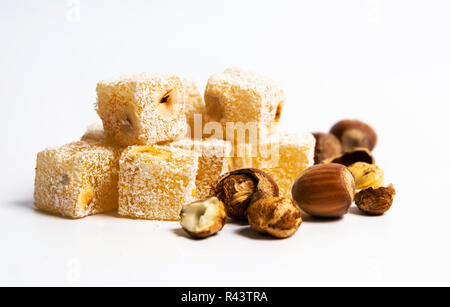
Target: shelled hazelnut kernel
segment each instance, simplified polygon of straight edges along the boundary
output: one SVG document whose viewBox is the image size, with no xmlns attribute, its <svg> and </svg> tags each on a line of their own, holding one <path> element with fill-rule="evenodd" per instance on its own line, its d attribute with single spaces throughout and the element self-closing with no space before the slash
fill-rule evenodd
<svg viewBox="0 0 450 307">
<path fill-rule="evenodd" d="M 358 190 L 370 188 L 378 188 L 384 185 L 384 173 L 379 167 L 375 165 L 362 162 L 356 162 L 348 167 L 350 171 L 354 177 L 357 191 Z"/>
<path fill-rule="evenodd" d="M 299 228 L 302 222 L 301 212 L 296 202 L 292 199 L 280 197 L 271 197 L 267 198 L 261 199 L 251 204 L 248 209 L 248 220 L 251 228 L 258 232 L 267 234 L 279 238 L 286 238 L 292 236 Z"/>
<path fill-rule="evenodd" d="M 391 208 L 396 192 L 392 184 L 391 183 L 388 187 L 370 188 L 363 190 L 356 194 L 355 199 L 356 204 L 360 210 L 369 215 L 381 215 L 388 211 Z"/>
<path fill-rule="evenodd" d="M 182 228 L 191 236 L 197 238 L 204 238 L 212 235 L 220 231 L 226 223 L 227 216 L 224 204 L 217 197 L 211 197 L 204 200 L 194 202 L 183 207 L 180 215 Z"/>
</svg>

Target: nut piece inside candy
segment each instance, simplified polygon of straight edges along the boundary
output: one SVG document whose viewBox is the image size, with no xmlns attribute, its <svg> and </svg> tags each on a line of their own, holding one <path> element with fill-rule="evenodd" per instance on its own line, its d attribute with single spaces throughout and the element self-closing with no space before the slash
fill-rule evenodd
<svg viewBox="0 0 450 307">
<path fill-rule="evenodd" d="M 362 162 L 357 162 L 348 167 L 355 179 L 356 189 L 361 190 L 359 189 L 378 188 L 384 186 L 384 173 L 379 167 L 375 165 Z"/>
<path fill-rule="evenodd" d="M 168 160 L 171 158 L 172 154 L 170 151 L 165 150 L 148 145 L 145 145 L 141 146 L 136 146 L 133 150 L 134 152 L 142 154 L 148 155 L 148 157 L 153 159 Z"/>
<path fill-rule="evenodd" d="M 251 228 L 259 232 L 268 234 L 278 238 L 286 238 L 292 236 L 299 228 L 302 222 L 301 212 L 300 209 L 295 201 L 288 198 L 278 197 L 273 197 L 262 199 L 251 204 L 248 209 L 248 220 Z"/>
<path fill-rule="evenodd" d="M 360 210 L 367 214 L 372 215 L 381 215 L 388 211 L 391 208 L 393 201 L 396 192 L 392 184 L 387 187 L 382 187 L 375 189 L 371 188 L 363 190 L 356 194 L 355 199 L 356 204 Z"/>
<path fill-rule="evenodd" d="M 276 123 L 280 123 L 279 122 L 281 118 L 282 112 L 284 105 L 284 101 L 282 101 L 278 104 L 275 114 L 274 122 Z"/>
<path fill-rule="evenodd" d="M 270 125 L 269 129 L 270 133 L 274 133 L 280 121 L 284 105 L 284 100 L 279 102 L 276 108 L 274 118 Z"/>
<path fill-rule="evenodd" d="M 225 207 L 222 201 L 215 197 L 210 197 L 210 198 L 192 203 L 183 207 L 180 215 L 181 217 L 181 226 L 190 236 L 197 238 L 204 238 L 213 235 L 221 230 L 226 222 L 227 217 Z"/>
<path fill-rule="evenodd" d="M 357 120 L 342 120 L 334 125 L 329 132 L 334 135 L 341 141 L 344 151 L 351 151 L 357 148 L 366 148 L 372 151 L 375 147 L 377 143 L 377 135 L 374 129 L 367 124 L 361 121 Z"/>
<path fill-rule="evenodd" d="M 312 216 L 329 218 L 332 217 L 338 217 L 346 214 L 354 199 L 355 189 L 355 184 L 353 176 L 349 170 L 344 165 L 331 163 L 329 164 L 320 164 L 311 167 L 302 172 L 295 182 L 292 189 L 292 194 L 293 198 L 304 211 Z"/>
<path fill-rule="evenodd" d="M 90 185 L 86 185 L 88 186 L 83 187 L 78 196 L 77 205 L 79 209 L 82 213 L 86 212 L 87 208 L 92 201 L 93 201 L 94 195 L 94 190 L 92 186 Z"/>
<path fill-rule="evenodd" d="M 131 136 L 138 132 L 138 121 L 139 123 L 136 113 L 136 111 L 133 106 L 128 106 L 126 107 L 122 107 L 116 112 L 115 117 L 117 118 L 117 122 L 120 128 L 120 132 L 124 135 L 127 136 Z"/>
<path fill-rule="evenodd" d="M 270 176 L 261 170 L 249 168 L 247 169 L 241 169 L 230 172 L 221 177 L 215 189 L 215 195 L 224 202 L 228 216 L 233 218 L 242 219 L 247 219 L 247 209 L 250 204 L 260 199 L 270 197 L 275 197 L 279 195 L 279 190 L 278 186 Z"/>
<path fill-rule="evenodd" d="M 178 88 L 174 88 L 174 89 L 168 91 L 162 95 L 157 106 L 157 109 L 159 114 L 162 119 L 167 120 L 173 119 L 177 114 L 179 107 L 180 109 L 180 105 L 179 101 L 183 99 L 179 89 Z"/>
<path fill-rule="evenodd" d="M 207 101 L 206 108 L 207 115 L 209 120 L 211 121 L 215 121 L 219 122 L 223 119 L 225 110 L 224 111 L 224 107 L 221 102 L 219 97 L 218 97 L 205 93 L 205 101 Z"/>
<path fill-rule="evenodd" d="M 342 155 L 342 146 L 340 142 L 333 134 L 327 133 L 312 133 L 316 140 L 315 153 L 314 161 L 315 159 L 315 164 L 319 164 L 328 159 L 336 157 Z"/>
</svg>

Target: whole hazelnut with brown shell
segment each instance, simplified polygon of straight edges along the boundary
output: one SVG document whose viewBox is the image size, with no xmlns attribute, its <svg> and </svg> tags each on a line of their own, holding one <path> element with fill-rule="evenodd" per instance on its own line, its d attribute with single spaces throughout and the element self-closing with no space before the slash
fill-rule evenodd
<svg viewBox="0 0 450 307">
<path fill-rule="evenodd" d="M 337 123 L 331 128 L 330 133 L 334 135 L 341 141 L 343 149 L 346 152 L 351 151 L 355 148 L 366 148 L 372 151 L 375 147 L 377 143 L 377 135 L 375 131 L 372 127 L 365 123 L 361 121 L 357 120 L 342 120 Z"/>
<path fill-rule="evenodd" d="M 329 133 L 323 133 L 317 132 L 312 134 L 316 140 L 314 160 L 315 160 L 315 164 L 319 164 L 328 159 L 336 157 L 342 154 L 342 146 L 340 141 L 333 134 Z"/>
<path fill-rule="evenodd" d="M 355 193 L 355 181 L 351 172 L 344 165 L 332 163 L 315 165 L 302 172 L 295 182 L 292 189 L 292 197 L 298 204 L 302 210 L 311 215 L 317 217 L 333 218 L 345 215 L 353 202 Z"/>
</svg>

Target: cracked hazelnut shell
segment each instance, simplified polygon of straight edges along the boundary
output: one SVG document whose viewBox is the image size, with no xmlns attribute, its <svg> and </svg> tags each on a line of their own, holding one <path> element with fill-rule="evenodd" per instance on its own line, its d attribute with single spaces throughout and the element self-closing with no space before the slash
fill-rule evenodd
<svg viewBox="0 0 450 307">
<path fill-rule="evenodd" d="M 342 155 L 332 158 L 323 161 L 323 163 L 336 163 L 341 164 L 347 166 L 349 166 L 357 162 L 364 162 L 370 164 L 375 164 L 375 159 L 370 151 L 366 148 L 356 148 L 352 150 L 353 151 L 343 153 Z"/>
<path fill-rule="evenodd" d="M 247 168 L 245 169 L 240 169 L 227 173 L 220 178 L 215 188 L 215 196 L 219 198 L 225 205 L 228 216 L 233 218 L 242 219 L 247 219 L 247 209 L 250 204 L 263 198 L 279 196 L 279 190 L 278 186 L 272 178 L 266 173 L 258 169 Z"/>
<path fill-rule="evenodd" d="M 292 189 L 292 197 L 298 204 L 302 210 L 311 215 L 317 217 L 332 218 L 341 216 L 346 214 L 354 199 L 355 191 L 355 182 L 352 174 L 345 166 L 340 164 L 331 163 L 316 165 L 311 167 L 302 172 L 295 182 Z"/>
<path fill-rule="evenodd" d="M 365 123 L 361 121 L 357 120 L 342 120 L 337 123 L 331 128 L 330 133 L 334 135 L 341 141 L 343 149 L 345 152 L 354 150 L 356 148 L 366 148 L 372 151 L 375 147 L 377 143 L 377 135 L 375 131 L 372 127 Z"/>
<path fill-rule="evenodd" d="M 267 234 L 279 238 L 286 238 L 292 236 L 299 228 L 302 222 L 301 210 L 300 209 L 295 201 L 291 199 L 282 197 L 272 197 L 261 199 L 251 204 L 248 209 L 248 220 L 251 228 L 258 232 Z"/>
</svg>

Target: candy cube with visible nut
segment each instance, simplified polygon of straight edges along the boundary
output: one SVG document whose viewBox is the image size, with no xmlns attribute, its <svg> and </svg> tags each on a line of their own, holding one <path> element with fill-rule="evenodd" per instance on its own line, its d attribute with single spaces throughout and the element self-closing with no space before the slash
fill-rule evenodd
<svg viewBox="0 0 450 307">
<path fill-rule="evenodd" d="M 271 80 L 251 72 L 236 68 L 229 68 L 222 73 L 212 75 L 208 81 L 205 93 L 205 101 L 208 119 L 212 121 L 220 122 L 223 126 L 224 132 L 226 131 L 226 123 L 256 123 L 258 136 L 262 138 L 275 132 L 280 118 L 285 99 L 284 91 L 280 88 Z M 227 132 L 225 138 L 229 140 L 234 139 L 234 135 L 232 136 Z"/>
<path fill-rule="evenodd" d="M 102 120 L 106 136 L 113 143 L 124 146 L 133 145 L 143 145 L 172 140 L 185 135 L 187 128 L 184 110 L 184 98 L 182 82 L 176 75 L 156 74 L 144 74 L 129 76 L 124 76 L 117 79 L 112 79 L 99 82 L 97 86 L 97 112 Z"/>
<path fill-rule="evenodd" d="M 55 149 L 47 149 L 38 153 L 37 158 L 34 197 L 35 206 L 45 211 L 73 218 L 79 218 L 116 209 L 118 205 L 118 180 L 119 160 L 122 149 L 118 147 L 84 142 L 74 142 Z"/>
<path fill-rule="evenodd" d="M 179 220 L 182 206 L 195 200 L 196 187 L 195 182 L 198 166 L 198 154 L 193 151 L 165 146 L 132 146 L 125 150 L 120 159 L 119 192 L 119 214 L 125 216 L 136 218 L 158 220 Z"/>
<path fill-rule="evenodd" d="M 230 168 L 235 169 L 251 167 L 260 169 L 272 176 L 272 177 L 279 186 L 280 192 L 280 196 L 286 197 L 290 197 L 292 185 L 300 173 L 314 164 L 315 138 L 310 134 L 296 134 L 278 133 L 266 139 L 262 140 L 255 146 L 248 144 L 240 144 L 242 151 L 237 153 L 231 160 L 232 162 Z"/>
<path fill-rule="evenodd" d="M 193 150 L 199 154 L 199 167 L 196 179 L 196 186 L 197 190 L 196 197 L 199 200 L 204 199 L 210 196 L 213 190 L 213 188 L 222 174 L 228 171 L 228 158 L 231 151 L 231 143 L 222 140 L 214 139 L 197 140 L 183 139 L 171 143 L 170 146 L 189 150 Z"/>
</svg>

